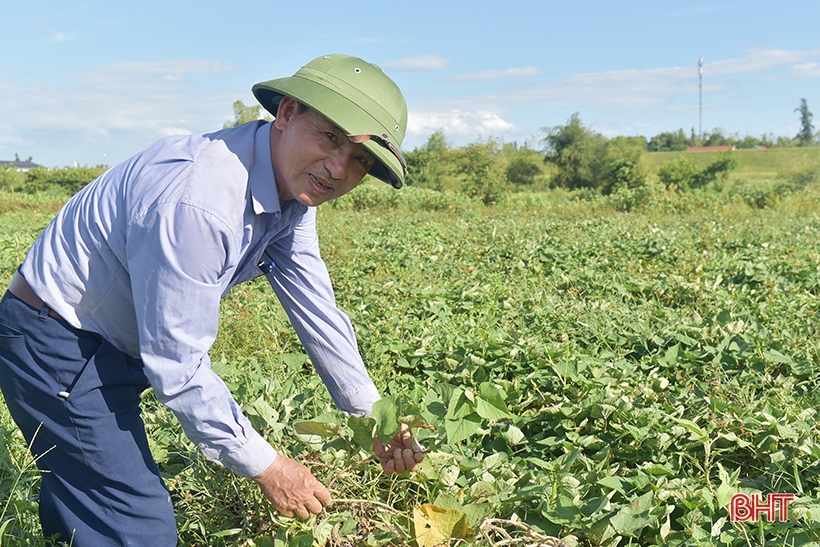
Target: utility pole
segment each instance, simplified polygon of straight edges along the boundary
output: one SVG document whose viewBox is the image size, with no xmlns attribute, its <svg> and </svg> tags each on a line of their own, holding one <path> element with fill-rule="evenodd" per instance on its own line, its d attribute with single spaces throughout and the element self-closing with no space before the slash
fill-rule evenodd
<svg viewBox="0 0 820 547">
<path fill-rule="evenodd" d="M 698 61 L 699 83 L 699 139 L 703 140 L 702 123 L 702 89 L 703 67 L 704 58 L 701 56 Z"/>
</svg>

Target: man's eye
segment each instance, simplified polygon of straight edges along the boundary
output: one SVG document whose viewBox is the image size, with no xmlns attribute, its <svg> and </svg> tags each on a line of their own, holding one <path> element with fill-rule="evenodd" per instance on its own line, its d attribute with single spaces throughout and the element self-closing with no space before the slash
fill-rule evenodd
<svg viewBox="0 0 820 547">
<path fill-rule="evenodd" d="M 370 162 L 367 158 L 363 156 L 359 156 L 357 159 L 364 167 L 368 167 L 370 166 Z"/>
<path fill-rule="evenodd" d="M 328 131 L 327 133 L 326 131 L 326 136 L 331 140 L 335 142 L 337 140 L 337 136 L 333 133 Z"/>
</svg>

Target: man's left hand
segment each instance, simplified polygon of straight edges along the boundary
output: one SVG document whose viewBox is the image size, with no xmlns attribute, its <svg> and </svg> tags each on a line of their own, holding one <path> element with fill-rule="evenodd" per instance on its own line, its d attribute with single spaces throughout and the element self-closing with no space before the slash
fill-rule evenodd
<svg viewBox="0 0 820 547">
<path fill-rule="evenodd" d="M 379 459 L 384 472 L 388 474 L 396 473 L 400 474 L 406 471 L 415 471 L 420 463 L 424 460 L 424 451 L 413 435 L 409 426 L 402 424 L 400 429 L 386 447 L 378 438 L 374 439 L 373 448 L 376 455 Z"/>
</svg>

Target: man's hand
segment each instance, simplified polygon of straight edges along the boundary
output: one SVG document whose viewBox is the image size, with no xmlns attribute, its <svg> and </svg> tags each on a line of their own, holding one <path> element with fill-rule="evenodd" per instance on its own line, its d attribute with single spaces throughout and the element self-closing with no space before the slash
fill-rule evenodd
<svg viewBox="0 0 820 547">
<path fill-rule="evenodd" d="M 259 475 L 253 478 L 259 485 L 264 495 L 275 507 L 279 512 L 288 517 L 298 516 L 303 519 L 308 517 L 311 513 L 317 514 L 332 503 L 330 494 L 326 487 L 313 477 L 309 470 L 299 462 L 279 454 L 271 465 Z"/>
<path fill-rule="evenodd" d="M 379 459 L 384 472 L 388 474 L 396 473 L 400 474 L 406 471 L 415 471 L 420 463 L 424 460 L 424 453 L 422 448 L 414 437 L 409 426 L 402 424 L 400 429 L 396 434 L 389 444 L 385 447 L 378 437 L 374 439 L 373 449 L 376 455 Z"/>
</svg>

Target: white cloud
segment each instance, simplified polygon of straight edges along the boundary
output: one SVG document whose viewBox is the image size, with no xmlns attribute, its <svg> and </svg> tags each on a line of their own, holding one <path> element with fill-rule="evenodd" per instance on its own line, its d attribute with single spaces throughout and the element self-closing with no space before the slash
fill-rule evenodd
<svg viewBox="0 0 820 547">
<path fill-rule="evenodd" d="M 813 62 L 792 66 L 791 73 L 794 78 L 799 79 L 803 79 L 820 78 L 820 63 L 814 62 Z"/>
<path fill-rule="evenodd" d="M 488 111 L 474 111 L 470 112 L 453 109 L 448 111 L 430 112 L 411 112 L 408 122 L 408 133 L 414 135 L 428 135 L 438 130 L 442 130 L 446 135 L 455 137 L 464 136 L 468 137 L 498 135 L 518 130 L 515 125 L 505 120 L 496 113 Z"/>
<path fill-rule="evenodd" d="M 144 146 L 160 137 L 218 128 L 231 117 L 231 104 L 237 99 L 237 90 L 201 86 L 201 77 L 228 72 L 231 67 L 218 62 L 206 60 L 170 60 L 159 62 L 123 62 L 100 66 L 77 75 L 67 84 L 38 83 L 25 85 L 0 81 L 0 120 L 11 129 L 7 132 L 29 143 L 29 148 L 46 148 L 54 150 L 52 158 L 62 153 L 55 150 L 56 135 L 71 134 L 71 141 L 58 148 L 94 149 L 105 145 L 110 159 L 119 160 L 139 150 L 135 148 L 114 155 L 112 148 L 120 143 L 137 142 Z"/>
<path fill-rule="evenodd" d="M 489 70 L 455 76 L 452 81 L 461 82 L 478 82 L 495 81 L 538 76 L 543 73 L 540 69 L 533 67 L 524 67 L 522 68 L 511 68 L 503 70 Z"/>
<path fill-rule="evenodd" d="M 697 91 L 696 69 L 675 67 L 662 69 L 640 70 L 625 70 L 575 75 L 540 84 L 517 86 L 504 92 L 498 99 L 516 102 L 534 103 L 544 107 L 591 107 L 617 110 L 634 109 L 660 104 L 668 100 L 670 96 Z"/>
<path fill-rule="evenodd" d="M 445 56 L 436 54 L 426 55 L 402 58 L 389 61 L 381 64 L 385 68 L 399 70 L 437 70 L 446 68 L 450 66 L 450 62 Z"/>
<path fill-rule="evenodd" d="M 711 76 L 721 76 L 741 74 L 752 74 L 787 66 L 802 62 L 815 57 L 820 57 L 820 49 L 816 48 L 808 51 L 794 51 L 774 49 L 762 50 L 754 50 L 743 58 L 721 60 L 706 64 L 704 68 L 704 77 Z"/>
<path fill-rule="evenodd" d="M 53 43 L 63 43 L 69 41 L 74 38 L 76 34 L 75 32 L 69 33 L 56 31 L 52 31 L 50 41 Z"/>
<path fill-rule="evenodd" d="M 527 85 L 520 83 L 493 96 L 502 104 L 511 102 L 535 104 L 542 107 L 593 108 L 613 111 L 643 109 L 672 103 L 677 97 L 698 94 L 698 79 L 697 66 L 668 68 L 619 70 L 596 73 L 579 74 L 546 82 Z M 770 77 L 772 71 L 789 68 L 791 77 L 812 78 L 820 76 L 820 64 L 813 62 L 803 62 L 820 56 L 820 49 L 805 51 L 772 50 L 756 50 L 741 58 L 717 61 L 704 65 L 703 93 L 712 93 L 729 89 L 739 85 L 732 77 L 745 75 L 767 81 L 782 80 L 784 76 Z"/>
</svg>

